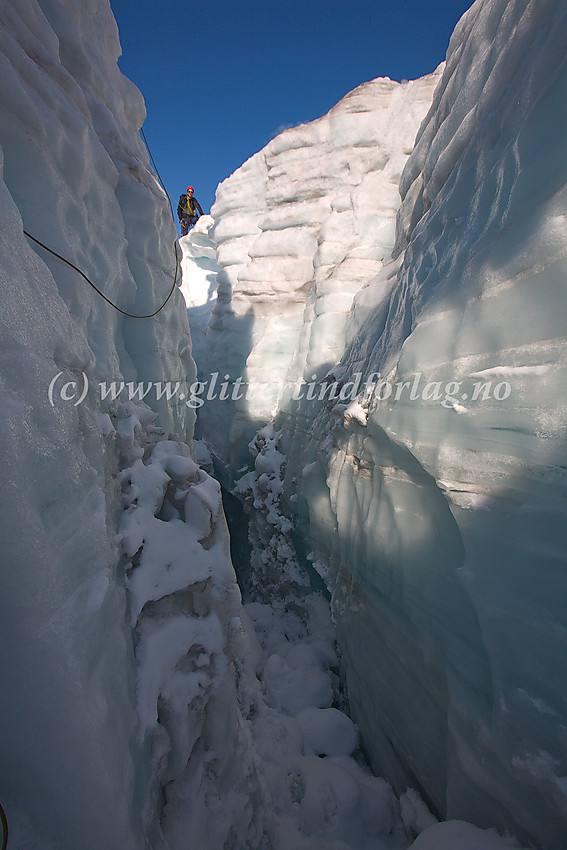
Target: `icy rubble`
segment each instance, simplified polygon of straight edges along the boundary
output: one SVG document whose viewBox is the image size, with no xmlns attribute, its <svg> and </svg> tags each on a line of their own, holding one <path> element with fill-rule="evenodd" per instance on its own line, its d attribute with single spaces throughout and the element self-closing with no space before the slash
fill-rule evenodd
<svg viewBox="0 0 567 850">
<path fill-rule="evenodd" d="M 140 746 L 149 750 L 156 795 L 163 794 L 163 803 L 153 799 L 168 848 L 184 848 L 187 834 L 195 846 L 206 848 L 276 848 L 280 850 L 406 850 L 415 821 L 402 818 L 400 806 L 388 784 L 350 756 L 359 750 L 356 725 L 335 705 L 341 701 L 334 631 L 327 601 L 293 576 L 296 588 L 274 600 L 263 584 L 265 601 L 250 601 L 242 608 L 229 555 L 228 534 L 221 507 L 220 486 L 192 461 L 186 444 L 165 439 L 150 425 L 154 415 L 142 407 L 129 411 L 139 420 L 132 439 L 119 439 L 125 461 L 120 476 L 125 510 L 118 528 L 124 554 L 130 618 L 134 630 Z M 262 458 L 263 495 L 273 526 L 278 525 L 277 503 L 268 496 L 265 477 L 282 482 L 275 449 L 276 435 L 267 435 L 258 453 Z"/>
<path fill-rule="evenodd" d="M 335 629 L 330 617 L 329 603 L 320 590 L 314 590 L 308 574 L 299 564 L 291 535 L 292 525 L 280 512 L 284 456 L 277 450 L 281 434 L 268 425 L 258 433 L 249 446 L 255 468 L 240 478 L 235 490 L 251 509 L 250 539 L 252 546 L 251 568 L 244 583 L 244 609 L 254 627 L 260 650 L 255 666 L 262 692 L 249 716 L 258 769 L 264 780 L 267 796 L 267 833 L 270 847 L 280 850 L 348 850 L 405 850 L 412 837 L 435 821 L 414 790 L 405 795 L 416 804 L 412 807 L 396 799 L 387 783 L 371 774 L 359 748 L 357 727 L 342 710 L 347 706 L 340 680 Z M 414 812 L 420 810 L 421 822 Z"/>
</svg>

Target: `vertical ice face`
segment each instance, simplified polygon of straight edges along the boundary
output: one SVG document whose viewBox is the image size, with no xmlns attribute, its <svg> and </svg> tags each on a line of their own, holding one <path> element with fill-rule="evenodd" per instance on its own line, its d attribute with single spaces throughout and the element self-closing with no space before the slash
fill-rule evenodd
<svg viewBox="0 0 567 850">
<path fill-rule="evenodd" d="M 141 93 L 119 72 L 116 62 L 120 52 L 117 27 L 107 2 L 91 6 L 84 4 L 7 4 L 3 12 L 3 68 L 2 139 L 4 180 L 26 231 L 76 264 L 113 302 L 131 314 L 150 313 L 161 305 L 171 289 L 176 267 L 173 246 L 175 232 L 161 187 L 149 169 L 147 155 L 137 131 L 146 113 Z M 57 288 L 74 325 L 86 328 L 92 352 L 82 365 L 89 364 L 89 377 L 106 380 L 123 376 L 128 380 L 158 380 L 165 374 L 173 381 L 191 374 L 190 346 L 184 321 L 173 305 L 181 303 L 176 291 L 167 310 L 143 326 L 112 309 L 76 272 L 34 245 L 38 258 L 57 273 Z M 161 425 L 171 432 L 190 433 L 191 417 L 184 405 L 161 403 Z"/>
<path fill-rule="evenodd" d="M 396 211 L 399 205 L 398 182 L 421 120 L 428 110 L 439 74 L 403 85 L 384 78 L 362 84 L 321 119 L 283 132 L 219 186 L 212 214 L 216 222 L 210 232 L 217 244 L 217 258 L 222 270 L 218 276 L 218 295 L 199 362 L 201 376 L 210 383 L 211 373 L 218 372 L 219 381 L 241 377 L 251 390 L 246 395 L 237 388 L 232 401 L 207 402 L 201 411 L 201 433 L 212 435 L 216 453 L 231 466 L 228 478 L 247 460 L 247 445 L 255 430 L 268 421 L 299 379 L 317 370 L 320 376 L 343 352 L 345 319 L 354 294 L 388 260 L 394 241 Z"/>
<path fill-rule="evenodd" d="M 565 720 L 565 609 L 566 496 L 565 395 L 566 376 L 565 233 L 567 167 L 564 158 L 567 12 L 563 3 L 477 2 L 461 20 L 452 38 L 444 73 L 400 183 L 403 200 L 392 262 L 356 296 L 347 324 L 348 347 L 339 372 L 343 383 L 360 378 L 355 400 L 365 415 L 331 404 L 315 420 L 309 448 L 297 427 L 287 488 L 292 493 L 292 475 L 300 484 L 296 504 L 311 549 L 333 593 L 353 711 L 375 765 L 400 788 L 416 782 L 439 814 L 512 830 L 546 848 L 562 848 L 567 824 Z"/>
<path fill-rule="evenodd" d="M 216 244 L 209 234 L 214 222 L 210 215 L 203 215 L 187 236 L 181 238 L 181 291 L 186 303 L 191 330 L 192 352 L 196 362 L 202 361 L 201 348 L 205 341 L 205 336 L 211 313 L 216 304 L 217 298 L 218 276 L 221 269 L 216 259 Z"/>
<path fill-rule="evenodd" d="M 164 847 L 162 827 L 169 837 L 181 821 L 171 812 L 181 806 L 185 825 L 200 826 L 203 847 L 224 846 L 229 831 L 244 845 L 254 818 L 254 772 L 242 748 L 246 742 L 237 704 L 234 666 L 245 653 L 238 621 L 240 600 L 230 560 L 218 488 L 189 458 L 194 414 L 177 394 L 169 398 L 162 383 L 192 382 L 196 376 L 183 300 L 176 286 L 168 303 L 155 319 L 128 319 L 103 300 L 78 273 L 25 237 L 23 229 L 77 265 L 110 300 L 133 315 L 154 312 L 171 292 L 175 271 L 175 227 L 138 132 L 146 112 L 141 95 L 115 65 L 121 48 L 108 2 L 7 1 L 0 10 L 0 212 L 0 279 L 2 290 L 0 321 L 0 432 L 2 569 L 0 575 L 0 800 L 9 821 L 9 846 L 123 850 Z M 160 381 L 163 386 L 131 401 L 125 385 Z M 203 816 L 203 797 L 218 803 L 213 822 Z M 165 810 L 162 785 L 169 784 Z"/>
</svg>

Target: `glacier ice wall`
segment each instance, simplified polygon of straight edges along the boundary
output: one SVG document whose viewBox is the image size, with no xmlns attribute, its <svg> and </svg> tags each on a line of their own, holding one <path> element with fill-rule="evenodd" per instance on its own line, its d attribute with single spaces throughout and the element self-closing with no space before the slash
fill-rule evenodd
<svg viewBox="0 0 567 850">
<path fill-rule="evenodd" d="M 157 849 L 179 826 L 175 803 L 185 798 L 183 824 L 201 830 L 202 846 L 223 846 L 231 829 L 243 845 L 251 828 L 254 777 L 237 703 L 235 666 L 246 653 L 239 624 L 240 598 L 230 560 L 218 486 L 196 467 L 189 454 L 195 412 L 177 395 L 145 391 L 150 382 L 190 383 L 196 375 L 183 300 L 176 286 L 165 308 L 154 319 L 129 319 L 104 301 L 76 271 L 25 237 L 23 229 L 78 266 L 109 299 L 130 314 L 148 314 L 160 307 L 173 287 L 175 227 L 138 132 L 146 113 L 140 92 L 118 71 L 119 34 L 107 0 L 88 3 L 14 0 L 0 9 L 0 161 L 1 257 L 0 428 L 2 569 L 0 579 L 0 762 L 0 801 L 8 817 L 11 847 Z M 123 390 L 126 383 L 145 384 L 133 399 Z M 203 816 L 205 796 L 210 802 L 211 820 Z M 159 587 L 166 601 L 155 599 Z"/>
<path fill-rule="evenodd" d="M 216 259 L 216 244 L 210 234 L 214 221 L 210 215 L 202 215 L 188 235 L 178 240 L 181 247 L 181 270 L 182 274 L 180 288 L 187 307 L 187 314 L 191 330 L 192 351 L 195 362 L 201 362 L 203 358 L 201 351 L 204 344 L 211 313 L 217 300 L 218 273 L 222 270 Z"/>
<path fill-rule="evenodd" d="M 462 18 L 451 39 L 445 67 L 399 184 L 402 199 L 394 237 L 383 238 L 393 222 L 395 186 L 382 183 L 380 118 L 404 91 L 381 80 L 355 91 L 358 107 L 350 114 L 348 97 L 337 106 L 337 150 L 325 148 L 330 118 L 283 133 L 221 185 L 213 211 L 220 266 L 218 297 L 207 333 L 202 370 L 237 374 L 261 388 L 258 398 L 204 405 L 198 416 L 227 483 L 248 460 L 242 447 L 252 430 L 272 418 L 282 431 L 280 449 L 286 455 L 284 488 L 278 502 L 294 523 L 294 541 L 328 586 L 338 627 L 352 711 L 374 768 L 399 790 L 416 786 L 438 815 L 509 830 L 550 850 L 562 848 L 567 827 L 565 705 L 565 419 L 565 123 L 567 10 L 558 0 L 478 0 Z M 375 209 L 357 231 L 356 186 L 377 181 L 364 205 Z M 397 154 L 400 167 L 413 145 L 401 110 Z M 318 399 L 325 373 L 344 397 Z M 388 92 L 375 116 L 365 102 L 379 90 Z M 345 129 L 359 120 L 373 129 L 358 139 Z M 423 105 L 434 81 L 423 81 Z M 214 435 L 213 419 L 223 427 Z"/>
<path fill-rule="evenodd" d="M 363 377 L 357 417 L 338 407 L 318 415 L 307 451 L 300 433 L 293 440 L 300 460 L 289 472 L 301 480 L 299 510 L 315 563 L 321 563 L 334 598 L 353 713 L 363 732 L 372 761 L 397 787 L 416 783 L 438 814 L 511 830 L 548 848 L 562 847 L 567 823 L 565 716 L 565 551 L 565 224 L 567 174 L 563 152 L 566 125 L 560 114 L 567 87 L 565 6 L 559 3 L 501 2 L 477 2 L 461 21 L 452 38 L 444 73 L 399 186 L 403 197 L 392 263 L 356 297 L 347 322 L 348 349 L 341 365 L 343 382 Z"/>
<path fill-rule="evenodd" d="M 439 73 L 403 85 L 384 78 L 365 83 L 343 98 L 328 114 L 311 123 L 292 128 L 279 135 L 219 186 L 211 213 L 215 222 L 209 233 L 217 245 L 217 300 L 212 305 L 208 331 L 197 362 L 209 396 L 199 419 L 202 434 L 213 435 L 212 445 L 228 482 L 248 457 L 247 445 L 257 428 L 269 421 L 281 398 L 305 373 L 335 362 L 343 350 L 345 318 L 355 292 L 388 260 L 394 242 L 396 213 L 399 203 L 398 183 L 418 128 L 429 107 Z M 242 378 L 246 392 L 237 387 L 226 402 L 215 398 L 226 375 L 228 381 Z M 218 373 L 216 392 L 210 375 Z"/>
</svg>

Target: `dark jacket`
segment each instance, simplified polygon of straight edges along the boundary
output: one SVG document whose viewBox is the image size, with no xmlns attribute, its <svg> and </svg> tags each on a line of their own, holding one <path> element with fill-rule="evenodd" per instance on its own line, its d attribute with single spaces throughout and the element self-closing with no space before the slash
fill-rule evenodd
<svg viewBox="0 0 567 850">
<path fill-rule="evenodd" d="M 198 214 L 202 217 L 203 212 L 198 201 L 195 197 L 189 198 L 187 194 L 183 193 L 180 197 L 178 205 L 178 216 L 180 221 L 184 219 L 192 218 Z"/>
</svg>

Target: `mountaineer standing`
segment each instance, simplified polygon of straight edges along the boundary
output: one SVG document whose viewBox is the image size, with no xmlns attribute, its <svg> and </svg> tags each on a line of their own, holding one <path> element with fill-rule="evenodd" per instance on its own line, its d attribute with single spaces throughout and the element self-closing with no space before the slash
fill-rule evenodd
<svg viewBox="0 0 567 850">
<path fill-rule="evenodd" d="M 191 186 L 187 186 L 187 194 L 181 194 L 178 205 L 178 215 L 181 226 L 181 236 L 187 235 L 189 228 L 194 226 L 197 221 L 203 214 L 200 204 L 194 196 L 194 188 Z"/>
</svg>

